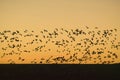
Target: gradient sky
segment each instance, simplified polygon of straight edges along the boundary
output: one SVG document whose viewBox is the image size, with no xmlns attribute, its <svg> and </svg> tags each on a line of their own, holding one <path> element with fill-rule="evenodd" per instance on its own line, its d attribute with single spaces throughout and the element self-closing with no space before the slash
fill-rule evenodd
<svg viewBox="0 0 120 80">
<path fill-rule="evenodd" d="M 6 26 L 19 25 L 28 25 L 32 26 L 45 25 L 82 25 L 94 26 L 117 25 L 117 26 L 120 24 L 119 20 L 120 22 L 120 0 L 0 0 L 0 24 L 1 26 L 8 25 Z"/>
<path fill-rule="evenodd" d="M 117 36 L 120 40 L 120 0 L 0 0 L 0 31 L 11 29 L 12 30 L 19 30 L 23 31 L 23 29 L 34 30 L 37 34 L 37 30 L 39 32 L 40 30 L 46 27 L 50 30 L 50 29 L 54 29 L 54 27 L 63 27 L 67 29 L 69 28 L 67 27 L 71 27 L 73 28 L 81 26 L 88 26 L 91 28 L 89 29 L 96 27 L 96 26 L 99 27 L 100 31 L 101 29 L 110 28 L 117 28 L 118 30 L 118 36 Z M 7 59 L 2 61 L 6 61 L 8 59 L 6 58 L 4 59 Z M 32 46 L 31 46 L 32 48 L 34 47 Z M 120 50 L 118 51 L 119 53 L 120 51 Z M 32 55 L 31 53 L 30 57 Z M 35 56 L 37 56 L 36 54 Z M 42 26 L 44 27 L 41 27 Z M 119 55 L 120 57 L 120 54 Z"/>
</svg>

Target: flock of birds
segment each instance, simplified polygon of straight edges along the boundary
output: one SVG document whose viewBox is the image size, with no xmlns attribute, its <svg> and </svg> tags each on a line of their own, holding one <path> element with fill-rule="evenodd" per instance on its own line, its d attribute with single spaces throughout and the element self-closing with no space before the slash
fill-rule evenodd
<svg viewBox="0 0 120 80">
<path fill-rule="evenodd" d="M 31 54 L 35 55 L 39 55 L 36 57 L 32 56 L 28 56 L 29 58 L 29 63 L 34 64 L 75 64 L 73 63 L 78 64 L 111 64 L 118 63 L 119 58 L 118 54 L 120 54 L 119 52 L 120 48 L 120 41 L 117 36 L 117 29 L 108 29 L 102 30 L 97 27 L 93 28 L 95 29 L 93 30 L 86 26 L 86 29 L 84 30 L 76 28 L 77 29 L 72 29 L 56 28 L 55 27 L 53 31 L 50 31 L 46 29 L 41 30 L 37 33 L 34 31 L 27 30 L 27 29 L 22 31 L 16 30 L 15 31 L 9 30 L 4 30 L 0 32 L 0 64 L 2 61 L 2 59 L 9 58 L 6 56 L 10 56 L 17 57 L 18 61 L 21 61 L 21 63 L 25 63 L 27 60 L 26 56 Z M 11 58 L 7 60 L 7 63 L 13 64 L 17 64 L 17 61 L 13 59 L 15 58 Z M 46 57 L 41 55 L 49 55 Z"/>
</svg>

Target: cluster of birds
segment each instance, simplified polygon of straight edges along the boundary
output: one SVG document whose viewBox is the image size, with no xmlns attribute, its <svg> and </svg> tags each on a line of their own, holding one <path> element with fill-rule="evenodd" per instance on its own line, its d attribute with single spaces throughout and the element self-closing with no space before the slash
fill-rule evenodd
<svg viewBox="0 0 120 80">
<path fill-rule="evenodd" d="M 118 63 L 119 58 L 118 53 L 119 55 L 120 45 L 120 41 L 117 36 L 117 29 L 109 29 L 101 30 L 97 27 L 93 28 L 95 29 L 93 30 L 86 26 L 86 29 L 84 30 L 78 28 L 74 29 L 55 28 L 54 29 L 53 31 L 50 31 L 46 29 L 40 30 L 37 34 L 36 32 L 32 30 L 32 31 L 27 30 L 27 29 L 22 31 L 16 30 L 15 31 L 9 30 L 5 30 L 0 32 L 0 61 L 8 56 L 13 56 L 17 55 L 19 61 L 24 62 L 25 62 L 27 58 L 24 58 L 26 57 L 21 55 L 27 54 L 25 55 L 27 56 L 29 54 L 35 54 L 33 55 L 39 54 L 39 55 L 37 58 L 36 58 L 33 56 L 30 57 L 34 57 L 34 59 L 29 61 L 30 63 L 37 64 L 69 64 L 73 63 L 78 64 L 107 64 L 120 63 L 119 61 Z M 8 63 L 13 64 L 17 63 L 18 62 L 13 59 L 11 58 L 12 59 L 8 59 Z M 49 55 L 50 56 L 44 57 L 40 54 Z M 38 58 L 40 56 L 39 60 Z"/>
</svg>

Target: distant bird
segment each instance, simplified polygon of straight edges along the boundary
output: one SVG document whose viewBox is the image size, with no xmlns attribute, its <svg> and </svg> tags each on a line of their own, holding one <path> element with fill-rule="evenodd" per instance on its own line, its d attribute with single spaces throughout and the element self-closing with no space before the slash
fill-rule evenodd
<svg viewBox="0 0 120 80">
<path fill-rule="evenodd" d="M 98 27 L 95 27 L 95 29 L 98 29 Z"/>
<path fill-rule="evenodd" d="M 29 31 L 28 29 L 22 30 L 24 31 L 14 30 L 16 31 L 9 30 L 5 30 L 0 32 L 0 40 L 1 54 L 0 59 L 5 59 L 7 55 L 8 56 L 18 56 L 18 60 L 22 62 L 24 62 L 27 60 L 21 55 L 26 54 L 26 58 L 27 56 L 27 54 L 31 54 L 38 55 L 41 57 L 47 53 L 47 55 L 51 55 L 53 56 L 41 58 L 38 61 L 38 58 L 33 59 L 35 60 L 31 60 L 29 61 L 33 64 L 44 64 L 44 63 L 48 64 L 52 63 L 57 64 L 71 63 L 86 64 L 90 61 L 95 64 L 108 64 L 115 63 L 119 57 L 117 51 L 119 52 L 120 44 L 117 32 L 118 31 L 117 28 L 113 29 L 104 29 L 102 30 L 97 27 L 94 28 L 94 30 L 91 30 L 91 28 L 87 26 L 85 26 L 87 30 L 83 30 L 79 28 L 70 29 L 60 28 L 56 28 L 51 31 L 48 30 L 50 29 L 43 29 L 38 33 L 34 31 L 35 30 Z M 14 64 L 18 62 L 13 60 L 14 59 L 9 59 L 8 62 Z M 53 54 L 57 55 L 58 56 L 54 56 Z"/>
<path fill-rule="evenodd" d="M 86 25 L 86 29 L 89 29 L 88 25 L 87 27 Z"/>
</svg>

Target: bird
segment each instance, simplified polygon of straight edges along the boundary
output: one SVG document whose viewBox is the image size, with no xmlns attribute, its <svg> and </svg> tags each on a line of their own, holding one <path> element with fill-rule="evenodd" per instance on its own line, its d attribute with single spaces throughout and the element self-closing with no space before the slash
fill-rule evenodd
<svg viewBox="0 0 120 80">
<path fill-rule="evenodd" d="M 43 58 L 40 58 L 38 61 L 36 57 L 33 61 L 31 58 L 30 63 L 33 64 L 31 63 L 38 64 L 36 63 L 42 64 L 46 63 L 49 64 L 53 64 L 51 63 L 57 64 L 72 63 L 85 64 L 89 63 L 89 61 L 93 62 L 95 64 L 106 64 L 115 63 L 115 62 L 119 57 L 117 52 L 115 52 L 119 50 L 120 44 L 117 32 L 118 31 L 117 28 L 109 29 L 103 29 L 103 30 L 96 27 L 95 27 L 93 31 L 89 26 L 84 26 L 89 30 L 85 30 L 78 28 L 71 29 L 59 28 L 55 28 L 51 31 L 48 30 L 50 29 L 41 29 L 41 31 L 37 32 L 33 31 L 35 30 L 30 31 L 27 29 L 26 29 L 22 31 L 17 30 L 13 31 L 14 30 L 8 30 L 2 31 L 1 30 L 0 35 L 1 53 L 2 55 L 0 59 L 4 59 L 6 56 L 10 56 L 17 55 L 19 60 L 22 62 L 25 62 L 26 60 L 27 59 L 23 57 L 22 54 L 28 54 L 41 55 L 39 56 Z M 47 53 L 52 56 L 47 57 L 43 57 L 42 54 L 46 55 L 43 53 Z M 17 63 L 17 62 L 10 58 L 9 63 Z M 53 54 L 52 51 L 57 56 L 52 55 Z M 65 54 L 66 54 L 66 56 L 62 56 Z M 51 47 L 52 45 L 53 47 L 53 48 Z M 106 61 L 104 59 L 105 57 Z"/>
</svg>

